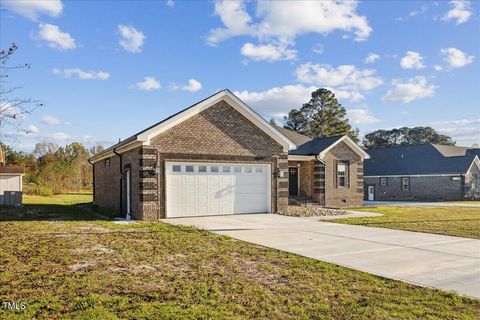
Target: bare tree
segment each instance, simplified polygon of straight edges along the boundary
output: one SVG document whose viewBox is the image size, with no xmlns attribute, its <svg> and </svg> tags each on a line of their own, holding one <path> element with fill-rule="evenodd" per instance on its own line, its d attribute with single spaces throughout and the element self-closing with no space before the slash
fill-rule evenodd
<svg viewBox="0 0 480 320">
<path fill-rule="evenodd" d="M 0 50 L 0 141 L 3 137 L 14 141 L 18 133 L 27 134 L 31 133 L 29 130 L 23 127 L 23 122 L 27 116 L 39 107 L 44 105 L 37 100 L 17 96 L 17 91 L 23 87 L 10 84 L 10 75 L 12 71 L 21 69 L 28 70 L 30 69 L 31 65 L 26 63 L 13 65 L 9 62 L 18 48 L 16 44 L 12 43 L 8 49 L 4 50 Z"/>
</svg>

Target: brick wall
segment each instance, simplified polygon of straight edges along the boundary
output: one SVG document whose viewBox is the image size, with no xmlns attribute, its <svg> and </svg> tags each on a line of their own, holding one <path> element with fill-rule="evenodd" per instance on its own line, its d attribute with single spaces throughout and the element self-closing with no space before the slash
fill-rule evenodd
<svg viewBox="0 0 480 320">
<path fill-rule="evenodd" d="M 160 153 L 169 153 L 210 154 L 240 156 L 246 156 L 267 157 L 282 153 L 282 146 L 252 123 L 237 111 L 230 106 L 224 100 L 215 105 L 184 121 L 172 128 L 151 139 L 151 145 L 157 147 Z"/>
<path fill-rule="evenodd" d="M 462 179 L 459 175 L 454 178 L 450 176 L 410 176 L 410 190 L 402 190 L 401 179 L 403 177 L 387 177 L 387 186 L 380 186 L 380 177 L 364 177 L 365 189 L 366 191 L 368 185 L 375 185 L 375 200 L 381 201 L 386 200 L 462 200 Z M 367 196 L 365 195 L 365 200 Z"/>
<path fill-rule="evenodd" d="M 338 144 L 327 153 L 324 160 L 325 164 L 325 206 L 330 207 L 349 207 L 360 206 L 363 201 L 363 162 L 360 156 L 356 153 L 345 143 L 342 142 Z M 337 161 L 348 161 L 348 182 L 346 187 L 337 187 L 336 182 L 336 165 Z"/>
<path fill-rule="evenodd" d="M 114 156 L 110 158 L 110 166 L 105 165 L 105 160 L 101 160 L 95 163 L 94 162 L 95 170 L 94 168 L 95 178 L 95 193 L 94 197 L 96 205 L 102 207 L 119 211 L 120 207 L 120 160 L 118 156 Z"/>
</svg>

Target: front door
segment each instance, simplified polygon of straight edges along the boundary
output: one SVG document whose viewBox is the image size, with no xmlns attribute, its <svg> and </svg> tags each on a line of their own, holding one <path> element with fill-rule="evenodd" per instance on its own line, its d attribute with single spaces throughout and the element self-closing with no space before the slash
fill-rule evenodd
<svg viewBox="0 0 480 320">
<path fill-rule="evenodd" d="M 368 188 L 368 200 L 370 201 L 374 201 L 375 197 L 374 192 L 375 194 L 375 187 L 373 185 L 369 185 Z"/>
<path fill-rule="evenodd" d="M 296 167 L 290 167 L 289 170 L 289 196 L 298 196 L 298 168 Z"/>
</svg>

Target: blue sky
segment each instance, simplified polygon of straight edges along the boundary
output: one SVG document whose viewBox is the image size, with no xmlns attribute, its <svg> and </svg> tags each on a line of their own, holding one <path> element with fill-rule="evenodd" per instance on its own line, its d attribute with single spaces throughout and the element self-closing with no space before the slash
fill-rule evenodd
<svg viewBox="0 0 480 320">
<path fill-rule="evenodd" d="M 223 88 L 229 88 L 267 119 L 274 117 L 279 119 L 290 110 L 308 101 L 310 92 L 319 87 L 331 88 L 348 111 L 350 122 L 364 134 L 376 129 L 406 126 L 429 125 L 451 136 L 462 146 L 480 142 L 480 3 L 463 1 L 440 2 L 406 1 L 375 1 L 335 3 L 327 2 L 278 2 L 122 1 L 1 1 L 0 48 L 5 49 L 14 41 L 19 47 L 11 63 L 32 63 L 32 69 L 10 71 L 10 85 L 22 85 L 17 95 L 41 100 L 45 106 L 25 118 L 24 126 L 30 133 L 13 132 L 13 128 L 3 128 L 3 133 L 18 137 L 12 144 L 16 149 L 30 151 L 38 141 L 49 140 L 61 145 L 76 140 L 89 145 L 100 143 L 106 146 L 126 137 Z"/>
</svg>

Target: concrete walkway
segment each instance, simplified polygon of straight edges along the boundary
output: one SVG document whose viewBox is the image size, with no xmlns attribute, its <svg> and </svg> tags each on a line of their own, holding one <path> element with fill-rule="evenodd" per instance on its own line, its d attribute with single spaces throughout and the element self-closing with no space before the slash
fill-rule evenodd
<svg viewBox="0 0 480 320">
<path fill-rule="evenodd" d="M 413 232 L 331 223 L 296 217 L 290 217 L 272 214 L 251 214 L 241 215 L 164 219 L 166 223 L 195 226 L 218 234 L 227 235 L 237 239 L 333 263 L 377 275 L 420 285 L 448 290 L 454 290 L 459 293 L 480 298 L 480 240 Z"/>
<path fill-rule="evenodd" d="M 348 213 L 343 215 L 320 216 L 305 217 L 305 218 L 313 220 L 331 220 L 340 219 L 353 218 L 374 217 L 383 216 L 383 214 L 379 213 L 370 212 L 366 212 L 347 210 Z"/>
<path fill-rule="evenodd" d="M 476 202 L 469 203 L 467 202 L 432 202 L 410 201 L 363 201 L 364 205 L 369 206 L 400 206 L 435 207 L 480 207 L 480 203 Z"/>
</svg>

